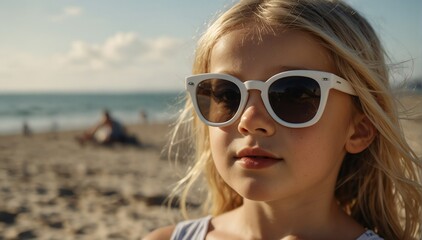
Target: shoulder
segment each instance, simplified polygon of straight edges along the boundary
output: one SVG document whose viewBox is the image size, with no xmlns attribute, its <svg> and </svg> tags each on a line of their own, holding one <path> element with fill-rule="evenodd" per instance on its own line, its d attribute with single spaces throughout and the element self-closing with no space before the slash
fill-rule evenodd
<svg viewBox="0 0 422 240">
<path fill-rule="evenodd" d="M 368 230 L 364 233 L 358 238 L 355 240 L 382 240 L 384 239 L 380 237 L 375 233 L 371 230 Z"/>
<path fill-rule="evenodd" d="M 176 226 L 172 225 L 171 226 L 163 227 L 155 230 L 143 238 L 143 240 L 167 240 L 171 239 L 172 234 Z"/>
<path fill-rule="evenodd" d="M 161 240 L 176 239 L 180 240 L 191 239 L 205 239 L 208 229 L 209 224 L 211 219 L 211 216 L 201 218 L 192 220 L 189 220 L 180 222 L 176 225 L 160 228 L 152 232 L 146 236 L 143 240 Z"/>
</svg>

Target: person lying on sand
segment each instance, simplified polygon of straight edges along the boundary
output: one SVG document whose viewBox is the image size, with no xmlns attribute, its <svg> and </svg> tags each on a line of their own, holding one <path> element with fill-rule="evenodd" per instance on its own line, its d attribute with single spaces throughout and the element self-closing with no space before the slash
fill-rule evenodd
<svg viewBox="0 0 422 240">
<path fill-rule="evenodd" d="M 84 145 L 87 142 L 92 142 L 105 145 L 117 142 L 124 143 L 138 144 L 140 142 L 134 137 L 128 135 L 126 130 L 124 126 L 119 122 L 113 118 L 111 116 L 108 110 L 103 110 L 102 120 L 93 127 L 85 132 L 81 136 L 77 136 L 76 139 L 80 145 Z"/>
</svg>

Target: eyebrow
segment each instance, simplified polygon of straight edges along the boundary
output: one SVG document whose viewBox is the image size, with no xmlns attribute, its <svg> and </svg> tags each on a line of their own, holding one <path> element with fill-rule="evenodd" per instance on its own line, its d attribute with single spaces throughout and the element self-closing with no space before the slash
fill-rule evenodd
<svg viewBox="0 0 422 240">
<path fill-rule="evenodd" d="M 277 69 L 279 69 L 279 72 L 282 72 L 296 70 L 313 70 L 315 69 L 310 69 L 305 67 L 293 66 L 288 66 L 280 65 L 282 66 L 278 66 Z"/>
<path fill-rule="evenodd" d="M 296 70 L 314 70 L 316 69 L 305 68 L 307 67 L 291 66 L 287 66 L 281 65 L 274 68 L 275 69 L 276 69 L 273 74 L 270 74 L 271 76 L 277 73 Z M 230 70 L 222 69 L 222 71 L 210 72 L 208 73 L 216 73 L 227 74 L 235 77 L 239 79 L 240 80 L 244 79 L 241 76 L 243 75 L 239 72 Z"/>
</svg>

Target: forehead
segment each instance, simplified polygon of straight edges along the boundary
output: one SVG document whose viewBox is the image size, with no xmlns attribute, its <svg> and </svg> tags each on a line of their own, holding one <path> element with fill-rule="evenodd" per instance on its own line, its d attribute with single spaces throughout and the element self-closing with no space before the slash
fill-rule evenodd
<svg viewBox="0 0 422 240">
<path fill-rule="evenodd" d="M 299 69 L 319 70 L 336 73 L 334 65 L 329 53 L 321 44 L 321 43 L 309 34 L 299 31 L 292 30 L 278 31 L 276 35 L 272 32 L 259 35 L 253 34 L 247 29 L 240 29 L 228 33 L 222 36 L 217 42 L 212 50 L 210 61 L 210 72 L 221 72 L 234 73 L 238 75 L 247 74 L 244 72 L 252 72 L 259 75 L 259 72 L 265 72 L 269 75 L 288 70 Z"/>
</svg>

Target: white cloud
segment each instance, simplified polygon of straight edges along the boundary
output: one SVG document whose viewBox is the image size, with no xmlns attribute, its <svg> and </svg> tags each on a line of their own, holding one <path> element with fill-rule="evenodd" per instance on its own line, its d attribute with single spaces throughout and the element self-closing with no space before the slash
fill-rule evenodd
<svg viewBox="0 0 422 240">
<path fill-rule="evenodd" d="M 51 20 L 55 22 L 61 21 L 68 18 L 80 16 L 81 15 L 83 11 L 81 7 L 75 6 L 69 6 L 67 7 L 66 7 L 58 14 L 51 17 Z"/>
<path fill-rule="evenodd" d="M 64 16 L 78 16 L 82 13 L 82 9 L 79 7 L 72 6 L 70 7 L 66 7 L 63 12 Z"/>
<path fill-rule="evenodd" d="M 184 76 L 190 73 L 192 49 L 192 44 L 184 40 L 165 36 L 150 38 L 143 38 L 133 32 L 118 33 L 107 38 L 103 42 L 95 43 L 78 40 L 70 44 L 68 49 L 54 55 L 37 55 L 26 53 L 13 53 L 5 55 L 0 55 L 0 91 L 23 91 L 53 90 L 66 91 L 137 91 L 182 89 Z"/>
<path fill-rule="evenodd" d="M 127 33 L 118 33 L 107 39 L 101 44 L 89 43 L 81 41 L 77 41 L 73 42 L 69 51 L 62 58 L 62 62 L 73 67 L 79 67 L 88 70 L 102 70 L 106 68 L 129 67 L 135 64 L 160 62 L 165 61 L 173 56 L 177 55 L 177 50 L 183 43 L 180 39 L 165 37 L 160 37 L 152 39 L 144 39 L 135 34 L 137 33 L 129 32 Z"/>
</svg>

